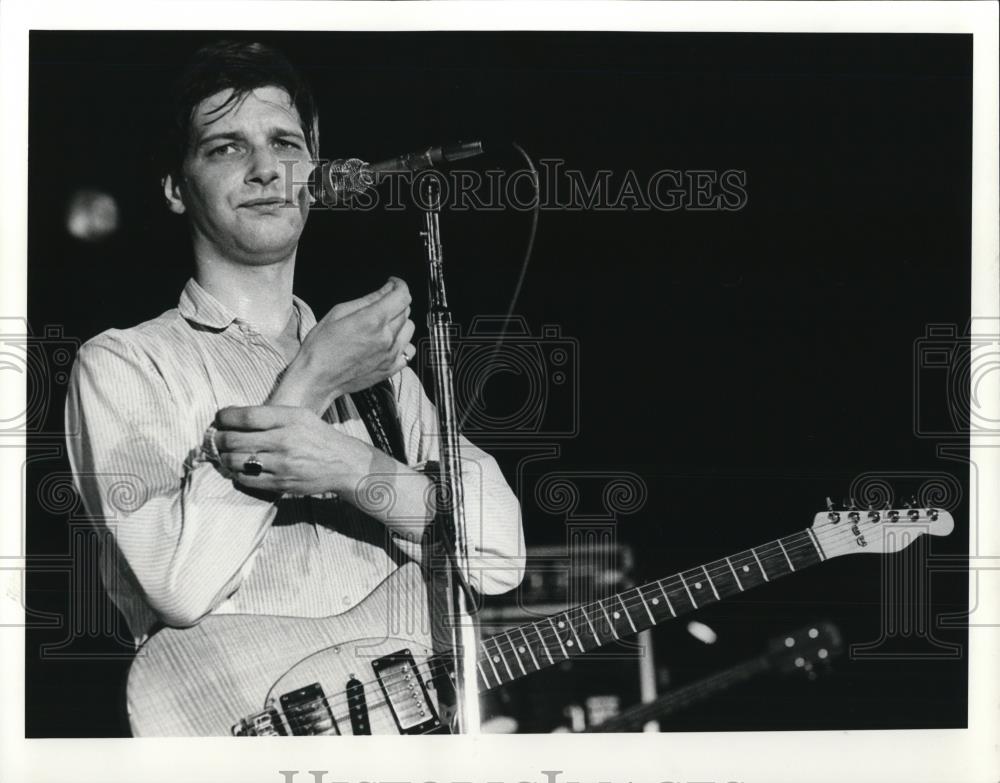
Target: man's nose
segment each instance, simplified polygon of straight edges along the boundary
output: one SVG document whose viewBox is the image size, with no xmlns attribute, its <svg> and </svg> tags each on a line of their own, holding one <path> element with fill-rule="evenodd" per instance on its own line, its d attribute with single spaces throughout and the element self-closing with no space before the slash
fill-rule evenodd
<svg viewBox="0 0 1000 783">
<path fill-rule="evenodd" d="M 251 159 L 251 164 L 246 178 L 247 182 L 264 185 L 270 184 L 280 176 L 280 166 L 277 156 L 273 150 L 265 147 L 256 149 Z"/>
</svg>

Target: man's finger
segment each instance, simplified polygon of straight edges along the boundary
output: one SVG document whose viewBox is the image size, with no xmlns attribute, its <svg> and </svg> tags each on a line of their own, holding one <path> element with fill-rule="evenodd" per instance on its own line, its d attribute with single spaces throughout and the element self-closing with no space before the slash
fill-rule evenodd
<svg viewBox="0 0 1000 783">
<path fill-rule="evenodd" d="M 245 476 L 253 476 L 253 472 L 246 472 L 246 462 L 252 457 L 256 457 L 261 466 L 259 475 L 275 474 L 283 463 L 279 466 L 277 457 L 261 452 L 222 452 L 220 456 L 220 462 L 231 474 L 241 474 Z"/>
<path fill-rule="evenodd" d="M 394 355 L 403 351 L 409 345 L 415 330 L 415 325 L 413 321 L 407 320 L 403 325 L 396 337 L 393 347 L 393 353 Z"/>
<path fill-rule="evenodd" d="M 261 453 L 281 450 L 281 444 L 278 438 L 272 437 L 279 431 L 275 429 L 258 431 L 247 431 L 231 429 L 217 431 L 214 437 L 217 449 L 220 453 L 233 452 Z"/>
<path fill-rule="evenodd" d="M 250 432 L 274 429 L 296 423 L 302 419 L 302 408 L 290 406 L 264 405 L 266 406 L 231 406 L 219 410 L 216 415 L 215 425 L 218 429 L 237 430 Z"/>
<path fill-rule="evenodd" d="M 369 305 L 368 309 L 385 319 L 390 319 L 405 311 L 410 306 L 412 298 L 408 289 L 403 283 L 395 288 L 379 300 Z"/>
<path fill-rule="evenodd" d="M 393 290 L 397 284 L 398 278 L 390 277 L 389 281 L 379 289 L 356 299 L 337 304 L 331 310 L 329 314 L 334 320 L 337 320 L 377 302 L 383 298 Z"/>
</svg>

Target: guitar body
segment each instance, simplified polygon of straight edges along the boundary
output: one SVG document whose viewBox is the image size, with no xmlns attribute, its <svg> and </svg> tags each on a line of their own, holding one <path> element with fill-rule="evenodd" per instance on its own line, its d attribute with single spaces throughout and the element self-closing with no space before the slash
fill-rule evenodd
<svg viewBox="0 0 1000 783">
<path fill-rule="evenodd" d="M 437 727 L 422 719 L 438 711 L 428 666 L 433 651 L 424 583 L 418 565 L 408 563 L 391 575 L 359 605 L 344 614 L 321 618 L 303 618 L 245 615 L 214 615 L 186 629 L 165 628 L 149 639 L 139 650 L 128 675 L 127 700 L 130 723 L 134 736 L 229 736 L 241 720 L 274 706 L 281 710 L 281 696 L 318 684 L 325 698 L 317 699 L 315 692 L 301 696 L 298 702 L 314 714 L 302 731 L 292 731 L 282 718 L 285 730 L 274 733 L 354 734 L 346 693 L 350 681 L 361 683 L 366 709 L 361 734 L 425 733 Z M 410 655 L 425 690 L 401 688 L 396 681 L 405 682 L 404 663 L 391 657 L 405 651 Z M 324 706 L 328 704 L 337 729 L 330 732 L 322 722 Z M 386 702 L 386 691 L 395 699 L 392 707 Z M 413 725 L 422 725 L 420 732 L 412 731 Z"/>
</svg>

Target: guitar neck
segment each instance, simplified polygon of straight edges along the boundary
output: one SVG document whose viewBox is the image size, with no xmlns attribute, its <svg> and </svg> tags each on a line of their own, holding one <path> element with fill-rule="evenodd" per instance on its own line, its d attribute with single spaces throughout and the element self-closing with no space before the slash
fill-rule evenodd
<svg viewBox="0 0 1000 783">
<path fill-rule="evenodd" d="M 722 692 L 737 684 L 751 679 L 770 670 L 771 666 L 767 655 L 762 655 L 734 666 L 710 677 L 677 689 L 646 704 L 639 705 L 588 729 L 590 733 L 627 731 L 641 726 L 651 720 L 663 717 Z"/>
<path fill-rule="evenodd" d="M 578 655 L 584 654 L 715 602 L 823 561 L 827 557 L 810 529 L 802 531 L 608 597 L 574 607 L 566 611 L 525 624 L 481 640 L 477 668 L 481 690 L 489 690 Z"/>
</svg>

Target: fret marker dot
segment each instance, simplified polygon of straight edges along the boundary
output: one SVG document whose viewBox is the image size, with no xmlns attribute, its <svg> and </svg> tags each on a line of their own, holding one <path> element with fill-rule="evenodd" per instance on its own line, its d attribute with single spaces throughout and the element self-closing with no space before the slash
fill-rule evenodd
<svg viewBox="0 0 1000 783">
<path fill-rule="evenodd" d="M 568 647 L 572 647 L 574 644 L 573 640 L 569 640 L 566 642 L 566 646 Z"/>
<path fill-rule="evenodd" d="M 498 656 L 494 656 L 493 661 L 498 663 L 499 661 L 500 663 L 500 657 Z"/>
<path fill-rule="evenodd" d="M 700 590 L 702 587 L 702 583 L 700 582 L 695 582 L 695 588 Z"/>
<path fill-rule="evenodd" d="M 809 637 L 813 639 L 817 638 L 819 634 L 818 635 L 818 630 L 815 628 L 811 628 L 808 633 Z"/>
<path fill-rule="evenodd" d="M 797 657 L 794 662 L 796 667 L 803 667 L 805 663 L 804 658 L 801 657 Z"/>
<path fill-rule="evenodd" d="M 620 615 L 621 616 L 619 612 L 615 611 L 612 616 L 615 618 L 613 619 L 620 619 Z"/>
<path fill-rule="evenodd" d="M 785 646 L 791 648 L 795 643 L 794 639 L 791 637 L 787 637 L 785 640 Z"/>
<path fill-rule="evenodd" d="M 744 565 L 742 568 L 743 571 L 747 573 L 748 573 L 750 569 L 748 565 Z"/>
<path fill-rule="evenodd" d="M 563 621 L 559 621 L 556 625 L 560 628 L 564 628 L 565 626 L 565 622 Z"/>
<path fill-rule="evenodd" d="M 828 657 L 828 652 L 825 648 L 821 648 L 818 652 L 818 656 L 822 659 L 824 659 Z"/>
<path fill-rule="evenodd" d="M 521 646 L 517 648 L 519 653 L 524 653 L 525 651 L 525 647 Z"/>
<path fill-rule="evenodd" d="M 652 600 L 652 604 L 654 605 L 658 605 L 659 601 L 659 599 L 657 598 L 653 598 Z"/>
</svg>

